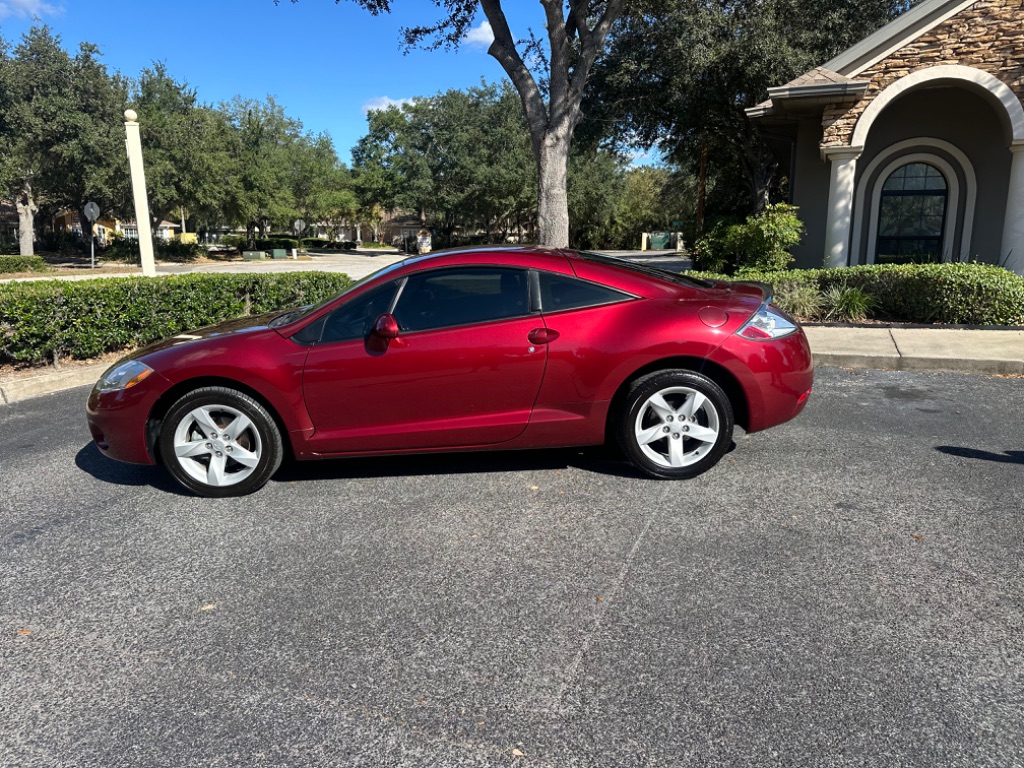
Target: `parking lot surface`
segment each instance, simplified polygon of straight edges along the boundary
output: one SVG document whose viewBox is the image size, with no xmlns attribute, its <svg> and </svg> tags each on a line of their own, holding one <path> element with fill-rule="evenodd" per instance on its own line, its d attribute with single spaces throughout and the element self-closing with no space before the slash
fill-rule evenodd
<svg viewBox="0 0 1024 768">
<path fill-rule="evenodd" d="M 478 454 L 337 461 L 287 467 L 261 492 L 242 499 L 210 500 L 184 495 L 159 469 L 111 463 L 88 442 L 83 388 L 13 404 L 0 411 L 0 766 L 1013 766 L 1024 764 L 1024 421 L 1021 379 L 822 368 L 808 410 L 790 425 L 737 439 L 737 447 L 714 470 L 688 483 L 644 480 L 603 451 Z"/>
</svg>

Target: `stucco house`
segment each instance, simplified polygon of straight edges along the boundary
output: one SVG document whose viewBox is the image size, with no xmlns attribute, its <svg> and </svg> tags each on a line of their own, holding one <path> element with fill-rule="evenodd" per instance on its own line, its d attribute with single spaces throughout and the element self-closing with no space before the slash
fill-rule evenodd
<svg viewBox="0 0 1024 768">
<path fill-rule="evenodd" d="M 808 231 L 796 254 L 798 267 L 834 266 L 928 260 L 941 261 L 975 260 L 1000 264 L 1024 275 L 1024 0 L 926 0 L 847 51 L 789 83 L 769 90 L 770 100 L 748 110 L 789 170 L 791 202 L 798 206 Z"/>
</svg>

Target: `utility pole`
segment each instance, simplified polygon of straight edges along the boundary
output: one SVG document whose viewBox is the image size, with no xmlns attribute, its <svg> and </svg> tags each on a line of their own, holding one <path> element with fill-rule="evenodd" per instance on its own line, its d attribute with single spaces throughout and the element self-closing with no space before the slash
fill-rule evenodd
<svg viewBox="0 0 1024 768">
<path fill-rule="evenodd" d="M 143 276 L 156 277 L 152 232 L 145 179 L 139 124 L 136 112 L 130 109 L 125 111 L 126 145 L 131 177 Z"/>
</svg>

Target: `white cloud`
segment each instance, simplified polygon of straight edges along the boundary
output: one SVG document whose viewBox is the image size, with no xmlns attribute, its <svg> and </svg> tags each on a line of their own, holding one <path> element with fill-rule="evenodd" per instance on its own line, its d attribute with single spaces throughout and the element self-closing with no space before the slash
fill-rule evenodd
<svg viewBox="0 0 1024 768">
<path fill-rule="evenodd" d="M 0 0 L 0 19 L 14 16 L 23 18 L 40 17 L 47 15 L 56 15 L 60 13 L 61 9 L 42 0 Z"/>
<path fill-rule="evenodd" d="M 387 96 L 379 96 L 371 99 L 364 103 L 361 108 L 364 114 L 373 111 L 384 110 L 392 106 L 400 107 L 414 102 L 414 99 L 410 98 L 394 99 Z"/>
<path fill-rule="evenodd" d="M 488 21 L 483 21 L 480 25 L 471 29 L 464 38 L 464 42 L 468 45 L 473 47 L 488 48 L 494 39 L 494 36 L 491 25 Z"/>
</svg>

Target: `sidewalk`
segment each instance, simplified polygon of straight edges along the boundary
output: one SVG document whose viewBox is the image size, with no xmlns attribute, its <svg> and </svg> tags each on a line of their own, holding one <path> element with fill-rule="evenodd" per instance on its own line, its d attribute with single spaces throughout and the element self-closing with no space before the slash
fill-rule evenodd
<svg viewBox="0 0 1024 768">
<path fill-rule="evenodd" d="M 811 346 L 816 365 L 863 369 L 913 371 L 936 371 L 986 375 L 1024 374 L 1024 330 L 984 330 L 937 328 L 810 326 L 803 327 Z M 108 364 L 98 364 L 51 371 L 27 378 L 0 378 L 0 405 L 14 402 L 70 388 L 94 384 Z"/>
<path fill-rule="evenodd" d="M 935 327 L 862 327 L 805 325 L 804 329 L 810 343 L 816 365 L 884 370 L 956 372 L 987 375 L 1010 374 L 1024 375 L 1024 329 L 970 329 Z"/>
</svg>

